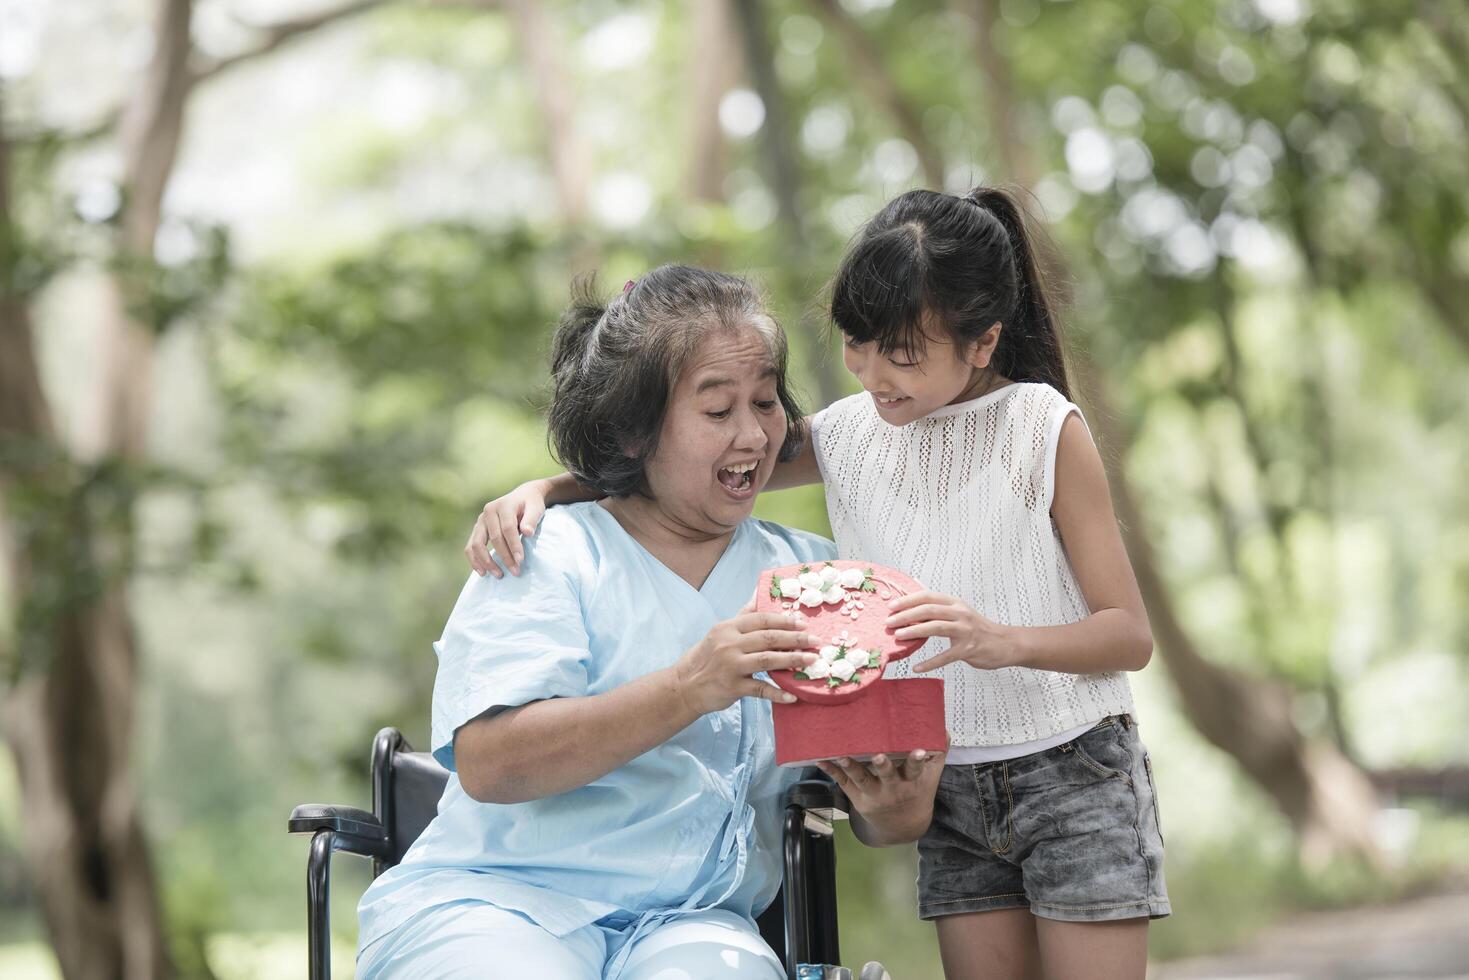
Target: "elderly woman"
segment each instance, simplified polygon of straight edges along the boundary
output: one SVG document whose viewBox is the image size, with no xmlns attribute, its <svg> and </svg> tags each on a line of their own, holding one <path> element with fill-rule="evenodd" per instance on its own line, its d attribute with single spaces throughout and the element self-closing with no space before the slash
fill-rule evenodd
<svg viewBox="0 0 1469 980">
<path fill-rule="evenodd" d="M 529 543 L 524 575 L 503 581 L 471 575 L 436 646 L 440 661 L 432 705 L 432 752 L 452 774 L 435 819 L 403 860 L 371 884 L 360 904 L 359 977 L 709 978 L 785 976 L 753 922 L 779 887 L 779 803 L 794 774 L 775 767 L 769 700 L 790 698 L 756 675 L 814 660 L 801 619 L 742 610 L 763 568 L 833 557 L 830 541 L 751 518 L 754 501 L 776 462 L 797 450 L 799 413 L 786 387 L 784 337 L 749 282 L 688 267 L 665 267 L 648 274 L 605 307 L 583 290 L 563 318 L 554 340 L 551 436 L 562 463 L 607 499 L 553 509 Z M 939 765 L 886 766 L 853 801 L 869 841 L 915 840 L 928 824 Z"/>
</svg>

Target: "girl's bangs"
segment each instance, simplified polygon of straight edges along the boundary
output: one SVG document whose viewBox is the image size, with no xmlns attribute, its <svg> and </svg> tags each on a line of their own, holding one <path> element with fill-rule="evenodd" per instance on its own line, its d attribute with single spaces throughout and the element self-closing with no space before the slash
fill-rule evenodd
<svg viewBox="0 0 1469 980">
<path fill-rule="evenodd" d="M 912 241 L 905 236 L 880 235 L 863 242 L 846 257 L 833 288 L 832 317 L 836 326 L 847 338 L 860 344 L 875 342 L 883 355 L 899 352 L 915 357 L 923 352 L 926 345 L 924 323 L 929 312 L 922 283 L 925 278 Z"/>
</svg>

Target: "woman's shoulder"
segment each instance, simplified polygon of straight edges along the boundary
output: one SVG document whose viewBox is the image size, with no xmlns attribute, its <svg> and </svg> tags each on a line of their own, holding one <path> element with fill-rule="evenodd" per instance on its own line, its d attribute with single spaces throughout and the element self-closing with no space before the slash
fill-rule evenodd
<svg viewBox="0 0 1469 980">
<path fill-rule="evenodd" d="M 762 567 L 771 567 L 799 562 L 822 561 L 836 558 L 836 548 L 833 542 L 822 536 L 763 519 L 749 518 L 743 523 L 753 546 L 766 549 L 769 553 Z"/>
</svg>

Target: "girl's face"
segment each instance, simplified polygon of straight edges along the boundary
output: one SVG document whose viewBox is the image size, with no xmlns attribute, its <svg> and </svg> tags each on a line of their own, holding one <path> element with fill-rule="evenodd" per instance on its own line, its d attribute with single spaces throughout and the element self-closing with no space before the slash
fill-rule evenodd
<svg viewBox="0 0 1469 980">
<path fill-rule="evenodd" d="M 772 359 L 765 334 L 775 327 L 767 321 L 743 325 L 735 331 L 712 331 L 683 370 L 671 393 L 656 452 L 645 461 L 645 476 L 652 496 L 667 518 L 694 531 L 715 535 L 729 532 L 752 513 L 756 496 L 768 480 L 787 433 L 787 419 L 777 393 L 778 369 Z"/>
<path fill-rule="evenodd" d="M 978 339 L 959 347 L 946 335 L 925 327 L 921 347 L 910 356 L 899 349 L 883 355 L 875 342 L 857 343 L 844 335 L 843 359 L 846 367 L 872 397 L 879 416 L 890 425 L 902 426 L 922 418 L 939 408 L 975 397 L 986 385 L 986 371 L 998 342 L 1001 325 L 996 323 Z"/>
</svg>

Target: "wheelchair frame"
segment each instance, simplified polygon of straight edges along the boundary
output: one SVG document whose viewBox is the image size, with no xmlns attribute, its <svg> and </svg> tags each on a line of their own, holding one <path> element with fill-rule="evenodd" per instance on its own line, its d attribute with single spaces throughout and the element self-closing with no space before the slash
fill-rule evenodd
<svg viewBox="0 0 1469 980">
<path fill-rule="evenodd" d="M 342 805 L 306 804 L 295 807 L 287 824 L 291 834 L 312 834 L 307 861 L 308 971 L 310 980 L 329 980 L 331 973 L 330 926 L 330 864 L 333 853 L 341 851 L 372 859 L 374 878 L 397 863 L 433 817 L 449 775 L 428 753 L 415 752 L 396 727 L 379 730 L 373 742 L 371 764 L 372 812 Z M 762 935 L 784 962 L 788 978 L 795 980 L 796 963 L 839 963 L 833 822 L 847 816 L 848 804 L 839 787 L 813 768 L 787 792 L 783 822 L 783 883 L 779 895 L 757 921 Z"/>
</svg>

